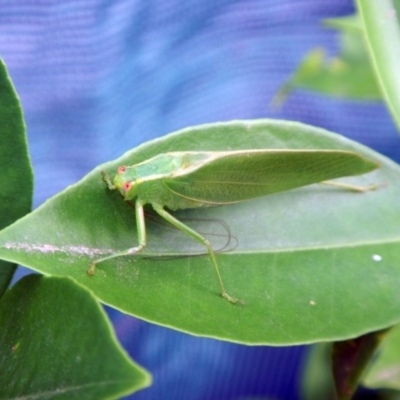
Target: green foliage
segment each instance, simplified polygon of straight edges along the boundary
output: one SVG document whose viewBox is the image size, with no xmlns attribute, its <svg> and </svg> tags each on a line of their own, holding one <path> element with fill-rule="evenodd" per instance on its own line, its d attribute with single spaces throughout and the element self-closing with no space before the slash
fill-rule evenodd
<svg viewBox="0 0 400 400">
<path fill-rule="evenodd" d="M 4 65 L 0 63 L 0 150 L 1 182 L 0 258 L 0 395 L 5 398 L 27 397 L 76 398 L 115 398 L 150 385 L 149 375 L 129 359 L 119 345 L 97 300 L 140 318 L 189 333 L 247 344 L 285 345 L 336 341 L 335 373 L 338 398 L 350 398 L 347 388 L 354 389 L 381 337 L 372 333 L 400 322 L 399 306 L 400 260 L 397 216 L 400 212 L 400 167 L 372 150 L 324 130 L 297 123 L 270 120 L 240 121 L 189 128 L 145 144 L 128 152 L 118 159 L 98 167 L 77 183 L 51 199 L 32 213 L 22 218 L 31 209 L 32 173 L 27 150 L 22 110 Z M 110 192 L 102 179 L 101 169 L 114 174 L 120 165 L 132 165 L 167 151 L 228 151 L 249 149 L 329 149 L 354 151 L 379 162 L 382 168 L 372 173 L 342 180 L 353 185 L 381 184 L 377 191 L 363 194 L 321 185 L 314 185 L 228 206 L 175 212 L 175 216 L 208 238 L 216 250 L 223 249 L 217 256 L 227 291 L 244 300 L 245 304 L 231 305 L 219 296 L 218 281 L 203 248 L 181 232 L 155 220 L 147 208 L 147 247 L 140 256 L 122 257 L 99 264 L 94 277 L 85 274 L 91 261 L 136 245 L 137 239 L 134 212 L 116 192 Z M 323 50 L 312 51 L 274 100 L 278 104 L 296 86 L 342 97 L 370 100 L 381 99 L 381 91 L 399 127 L 399 106 L 400 35 L 397 13 L 400 9 L 400 0 L 369 2 L 358 0 L 359 16 L 325 21 L 341 32 L 341 54 L 330 62 L 326 60 Z M 400 388 L 400 376 L 396 368 L 400 356 L 399 327 L 391 331 L 364 382 L 371 387 Z M 306 373 L 308 399 L 333 395 L 333 384 L 326 374 L 326 353 L 316 352 L 313 365 Z M 31 275 L 7 290 L 16 262 L 53 277 Z M 324 385 L 314 385 L 317 374 Z"/>
<path fill-rule="evenodd" d="M 98 167 L 79 182 L 53 198 L 29 215 L 0 233 L 0 257 L 15 261 L 45 274 L 68 276 L 92 291 L 102 302 L 143 319 L 191 333 L 244 343 L 286 345 L 349 337 L 397 322 L 399 318 L 397 296 L 400 273 L 395 267 L 400 257 L 396 249 L 398 245 L 398 229 L 395 216 L 400 206 L 399 167 L 384 157 L 356 143 L 320 129 L 301 124 L 282 121 L 262 120 L 205 125 L 187 129 L 147 143 L 130 151 L 118 159 Z M 118 166 L 135 164 L 162 152 L 190 150 L 221 151 L 228 149 L 227 136 L 230 150 L 265 148 L 330 149 L 355 151 L 379 162 L 383 166 L 376 172 L 344 180 L 357 185 L 386 182 L 387 186 L 365 194 L 321 185 L 316 185 L 227 206 L 177 212 L 177 218 L 219 218 L 226 222 L 238 242 L 237 248 L 217 256 L 226 289 L 230 294 L 244 300 L 246 304 L 233 306 L 220 298 L 217 279 L 207 256 L 157 260 L 157 256 L 186 255 L 204 252 L 203 248 L 181 232 L 152 222 L 148 223 L 148 245 L 141 256 L 123 257 L 99 264 L 94 277 L 86 275 L 91 260 L 131 247 L 138 242 L 133 211 L 116 192 L 109 191 L 100 172 L 115 173 Z M 210 232 L 212 227 L 192 221 L 189 225 L 199 232 Z M 221 246 L 210 238 L 216 248 Z"/>
<path fill-rule="evenodd" d="M 149 385 L 150 381 L 149 375 L 131 361 L 120 347 L 103 310 L 95 299 L 85 290 L 69 279 L 29 275 L 20 281 L 8 291 L 0 302 L 0 380 L 1 384 L 0 397 L 9 399 L 15 398 L 88 399 L 109 399 L 116 398 Z"/>
<path fill-rule="evenodd" d="M 365 1 L 357 0 L 358 13 L 352 16 L 343 17 L 324 21 L 325 25 L 338 30 L 340 34 L 340 54 L 330 59 L 326 55 L 324 49 L 319 48 L 311 50 L 305 57 L 291 77 L 283 84 L 274 97 L 271 104 L 279 107 L 291 92 L 298 88 L 315 91 L 328 95 L 345 98 L 364 100 L 379 100 L 384 99 L 398 127 L 400 127 L 400 80 L 398 72 L 400 68 L 400 26 L 398 17 L 400 10 L 400 0 Z"/>
<path fill-rule="evenodd" d="M 277 99 L 284 96 L 295 87 L 302 87 L 338 96 L 343 96 L 351 98 L 370 99 L 378 98 L 377 81 L 383 97 L 398 127 L 400 126 L 400 82 L 398 72 L 400 68 L 400 33 L 399 20 L 400 0 L 367 1 L 357 0 L 358 15 L 349 17 L 326 21 L 327 25 L 340 29 L 342 53 L 338 58 L 352 61 L 352 73 L 346 77 L 345 73 L 341 78 L 335 69 L 335 62 L 327 66 L 323 61 L 323 54 L 321 50 L 316 50 L 309 55 L 278 95 Z M 397 325 L 390 333 L 374 359 L 374 362 L 364 381 L 365 385 L 376 388 L 389 388 L 382 394 L 383 398 L 394 399 L 400 396 L 392 389 L 400 390 L 400 377 L 397 370 L 400 344 L 398 338 L 399 329 Z M 358 372 L 365 368 L 366 359 L 362 360 L 360 365 L 357 361 L 353 366 L 345 365 L 347 360 L 339 358 L 339 370 L 347 370 L 348 376 L 362 375 Z M 372 354 L 375 349 L 373 344 L 367 341 L 363 349 L 372 359 Z M 336 391 L 340 393 L 340 385 L 337 381 Z M 378 339 L 381 334 L 377 333 L 373 340 Z M 358 377 L 353 380 L 351 384 L 356 384 Z M 339 82 L 334 82 L 337 76 Z M 384 311 L 387 306 L 382 305 Z"/>
<path fill-rule="evenodd" d="M 364 36 L 375 73 L 387 105 L 398 128 L 400 131 L 400 77 L 399 73 L 400 67 L 400 26 L 399 22 L 400 4 L 400 0 L 389 0 L 371 1 L 357 0 L 358 11 L 363 22 L 363 28 Z"/>
<path fill-rule="evenodd" d="M 303 400 L 333 400 L 335 397 L 335 389 L 332 371 L 332 347 L 331 343 L 319 343 L 309 347 L 308 356 L 305 361 L 303 370 L 303 374 L 301 382 L 301 392 Z"/>
<path fill-rule="evenodd" d="M 364 380 L 365 385 L 372 388 L 387 388 L 400 390 L 400 370 L 399 366 L 400 354 L 400 326 L 396 325 L 388 334 L 381 347 L 377 357 L 372 364 Z"/>
<path fill-rule="evenodd" d="M 149 375 L 130 361 L 118 344 L 110 329 L 109 322 L 97 303 L 87 291 L 66 278 L 46 278 L 30 275 L 6 291 L 15 269 L 15 263 L 0 260 L 0 307 L 0 398 L 55 398 L 60 399 L 85 398 L 110 399 L 142 388 L 149 385 Z M 24 121 L 20 104 L 8 75 L 4 64 L 0 62 L 0 167 L 1 171 L 0 180 L 2 187 L 0 194 L 0 227 L 4 228 L 30 211 L 33 185 L 33 177 L 26 142 Z M 40 224 L 34 228 L 39 231 Z"/>
<path fill-rule="evenodd" d="M 328 57 L 324 48 L 317 48 L 310 51 L 299 65 L 297 69 L 289 79 L 279 90 L 273 100 L 273 104 L 280 105 L 293 90 L 300 89 L 310 90 L 332 96 L 362 100 L 381 100 L 381 95 L 364 41 L 362 28 L 359 17 L 355 16 L 326 20 L 324 25 L 339 30 L 340 53 L 334 57 Z"/>
<path fill-rule="evenodd" d="M 0 153 L 0 170 L 1 168 L 0 181 L 1 188 L 0 195 L 0 230 L 18 219 L 30 211 L 31 205 L 33 186 L 33 180 L 32 171 L 28 154 L 22 109 L 11 81 L 7 73 L 6 67 L 0 59 L 0 136 L 1 140 Z M 6 289 L 11 279 L 15 269 L 15 264 L 0 260 L 0 298 Z"/>
</svg>

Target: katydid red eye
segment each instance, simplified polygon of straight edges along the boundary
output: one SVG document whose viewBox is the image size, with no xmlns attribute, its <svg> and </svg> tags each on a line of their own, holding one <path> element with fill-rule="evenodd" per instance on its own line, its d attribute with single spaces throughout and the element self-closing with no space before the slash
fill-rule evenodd
<svg viewBox="0 0 400 400">
<path fill-rule="evenodd" d="M 123 190 L 127 192 L 128 191 L 130 190 L 132 186 L 132 182 L 125 182 L 122 187 Z"/>
<path fill-rule="evenodd" d="M 124 166 L 120 166 L 117 171 L 119 174 L 120 174 L 126 171 L 126 167 Z"/>
</svg>

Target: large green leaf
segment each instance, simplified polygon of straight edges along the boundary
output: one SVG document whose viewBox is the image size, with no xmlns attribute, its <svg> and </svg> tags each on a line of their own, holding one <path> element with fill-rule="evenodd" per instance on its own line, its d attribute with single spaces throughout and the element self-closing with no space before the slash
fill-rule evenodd
<svg viewBox="0 0 400 400">
<path fill-rule="evenodd" d="M 0 149 L 0 168 L 1 172 L 0 177 L 0 229 L 9 225 L 30 211 L 32 198 L 33 184 L 33 180 L 32 171 L 28 154 L 25 132 L 25 128 L 21 106 L 11 81 L 7 73 L 6 67 L 0 58 L 0 138 L 1 142 Z M 8 285 L 15 270 L 15 265 L 0 260 L 0 297 Z"/>
<path fill-rule="evenodd" d="M 400 67 L 400 27 L 398 17 L 400 10 L 400 0 L 385 0 L 373 1 L 357 0 L 358 11 L 362 19 L 366 42 L 383 95 L 397 125 L 400 129 L 400 77 L 399 73 Z"/>
<path fill-rule="evenodd" d="M 106 315 L 96 300 L 83 289 L 69 279 L 30 275 L 20 281 L 8 291 L 0 302 L 0 387 L 0 399 L 114 399 L 149 385 L 150 379 L 147 373 L 131 361 L 120 347 L 112 331 Z"/>
<path fill-rule="evenodd" d="M 245 343 L 283 345 L 343 339 L 388 326 L 400 320 L 400 201 L 400 168 L 393 162 L 363 146 L 324 130 L 297 123 L 269 120 L 212 124 L 186 129 L 150 142 L 128 152 L 118 159 L 98 167 L 79 182 L 51 199 L 31 214 L 0 233 L 0 257 L 23 264 L 46 274 L 69 276 L 92 291 L 103 302 L 138 317 L 187 332 Z M 227 291 L 232 295 L 244 300 L 246 305 L 233 305 L 220 297 L 218 282 L 208 257 L 186 257 L 175 259 L 147 259 L 146 256 L 163 256 L 204 252 L 201 246 L 182 232 L 148 221 L 148 246 L 141 256 L 123 257 L 99 264 L 95 276 L 90 277 L 85 274 L 91 260 L 133 246 L 137 241 L 133 211 L 115 191 L 109 191 L 102 179 L 101 169 L 113 174 L 118 166 L 134 164 L 166 151 L 257 149 L 257 148 L 328 149 L 354 150 L 376 160 L 383 166 L 376 172 L 342 180 L 360 185 L 387 183 L 377 191 L 361 193 L 320 185 L 311 186 L 228 206 L 177 212 L 176 217 L 219 218 L 226 222 L 239 245 L 231 251 L 217 256 Z M 203 232 L 213 232 L 216 223 L 187 221 L 193 228 Z M 215 249 L 224 244 L 226 238 L 210 237 Z"/>
</svg>

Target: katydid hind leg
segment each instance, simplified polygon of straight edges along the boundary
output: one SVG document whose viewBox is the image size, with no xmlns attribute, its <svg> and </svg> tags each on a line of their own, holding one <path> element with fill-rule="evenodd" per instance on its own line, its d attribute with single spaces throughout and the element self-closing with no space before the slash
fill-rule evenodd
<svg viewBox="0 0 400 400">
<path fill-rule="evenodd" d="M 110 255 L 99 259 L 92 262 L 88 271 L 87 270 L 88 275 L 94 275 L 97 264 L 112 259 L 123 256 L 132 255 L 136 254 L 143 250 L 146 245 L 146 231 L 143 204 L 140 200 L 136 200 L 135 207 L 136 220 L 138 235 L 138 246 L 134 247 L 118 252 L 114 253 Z"/>
<path fill-rule="evenodd" d="M 376 190 L 382 185 L 373 184 L 366 186 L 359 186 L 345 183 L 341 182 L 331 181 L 322 181 L 324 182 L 319 182 L 322 184 L 340 188 L 347 190 L 359 192 L 364 193 L 370 191 Z"/>
<path fill-rule="evenodd" d="M 215 269 L 217 275 L 221 290 L 221 296 L 228 300 L 228 301 L 232 303 L 237 303 L 238 299 L 232 297 L 226 292 L 219 269 L 215 254 L 208 240 L 198 233 L 174 217 L 169 213 L 160 205 L 156 204 L 152 204 L 154 210 L 163 218 L 178 229 L 179 229 L 187 234 L 202 244 L 206 246 L 210 257 Z"/>
</svg>

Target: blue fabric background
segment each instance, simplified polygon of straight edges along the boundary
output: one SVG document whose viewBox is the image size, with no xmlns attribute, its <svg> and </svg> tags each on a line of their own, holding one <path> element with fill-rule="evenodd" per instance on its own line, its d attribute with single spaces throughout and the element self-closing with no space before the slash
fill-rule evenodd
<svg viewBox="0 0 400 400">
<path fill-rule="evenodd" d="M 285 81 L 308 51 L 317 46 L 326 46 L 333 55 L 338 45 L 336 34 L 319 26 L 320 19 L 346 15 L 354 11 L 352 0 L 115 0 L 111 1 L 87 0 L 45 1 L 5 0 L 0 6 L 0 55 L 6 62 L 24 107 L 35 177 L 35 206 L 81 178 L 98 164 L 114 158 L 140 143 L 190 125 L 235 119 L 271 117 L 301 121 L 332 130 L 368 145 L 398 161 L 400 157 L 400 138 L 383 104 L 334 99 L 303 91 L 294 93 L 280 111 L 272 109 L 267 105 L 280 84 Z M 235 400 L 253 397 L 290 400 L 299 399 L 299 385 L 306 347 L 282 348 L 248 347 L 185 335 L 162 327 L 155 326 L 109 310 L 118 336 L 133 358 L 154 374 L 154 386 L 131 397 L 140 400 L 158 399 L 171 400 Z"/>
</svg>

